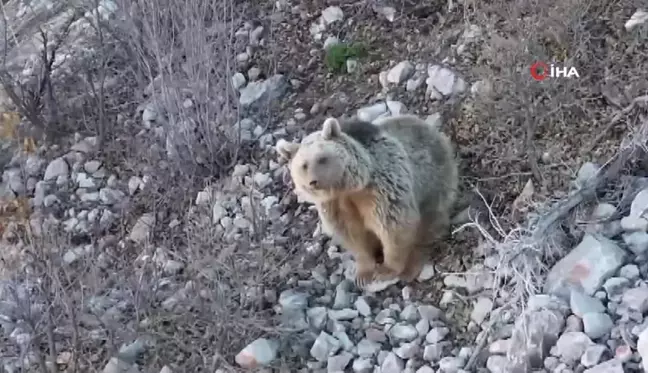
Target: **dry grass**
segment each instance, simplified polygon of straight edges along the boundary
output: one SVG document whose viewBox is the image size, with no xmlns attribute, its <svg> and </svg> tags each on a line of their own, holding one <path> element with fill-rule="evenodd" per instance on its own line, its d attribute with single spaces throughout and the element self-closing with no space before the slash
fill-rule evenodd
<svg viewBox="0 0 648 373">
<path fill-rule="evenodd" d="M 298 279 L 301 270 L 294 260 L 313 228 L 295 213 L 289 222 L 278 219 L 283 211 L 259 211 L 261 196 L 250 182 L 226 178 L 236 163 L 254 163 L 265 155 L 240 142 L 240 135 L 231 129 L 239 116 L 236 97 L 229 83 L 235 68 L 235 56 L 243 46 L 233 35 L 242 24 L 246 4 L 232 0 L 179 2 L 170 1 L 119 0 L 115 19 L 103 19 L 96 10 L 99 2 L 93 1 L 72 11 L 70 22 L 82 16 L 89 21 L 86 44 L 94 52 L 71 59 L 65 70 L 52 63 L 58 53 L 69 53 L 71 41 L 65 21 L 61 32 L 44 30 L 47 40 L 32 75 L 19 81 L 13 71 L 0 69 L 0 81 L 16 93 L 12 98 L 23 117 L 49 134 L 48 142 L 73 132 L 98 136 L 101 146 L 99 154 L 109 169 L 125 181 L 131 176 L 149 175 L 148 186 L 131 198 L 123 219 L 102 238 L 69 236 L 30 229 L 27 215 L 5 239 L 21 256 L 12 279 L 2 286 L 3 296 L 14 303 L 12 320 L 24 333 L 0 342 L 2 356 L 31 357 L 23 366 L 45 373 L 55 363 L 71 372 L 99 372 L 124 344 L 138 340 L 152 343 L 133 359 L 154 373 L 167 364 L 175 371 L 213 372 L 218 368 L 233 371 L 233 355 L 261 334 L 279 337 L 284 344 L 300 345 L 289 332 L 277 327 L 272 308 L 276 296 L 289 279 Z M 542 203 L 559 199 L 548 191 L 565 190 L 571 169 L 589 157 L 608 159 L 617 148 L 615 143 L 636 119 L 635 110 L 626 114 L 595 147 L 593 157 L 576 143 L 589 144 L 619 111 L 615 99 L 599 82 L 628 81 L 626 99 L 637 97 L 647 73 L 640 68 L 647 65 L 645 52 L 625 53 L 646 41 L 645 29 L 622 35 L 604 19 L 620 20 L 637 5 L 628 2 L 578 1 L 544 3 L 522 0 L 514 2 L 463 2 L 464 21 L 487 27 L 484 46 L 467 74 L 471 78 L 488 78 L 494 85 L 493 95 L 476 101 L 459 119 L 459 146 L 472 155 L 466 167 L 490 175 L 473 174 L 477 190 L 503 191 L 501 201 L 492 204 L 493 196 L 486 195 L 490 228 L 473 224 L 501 254 L 496 280 L 509 279 L 507 290 L 520 298 L 538 290 L 545 269 L 560 253 L 552 250 L 562 245 L 539 245 L 534 233 L 546 205 Z M 197 192 L 212 184 L 215 197 L 252 222 L 252 228 L 237 235 L 225 234 L 221 226 L 211 221 L 211 209 L 193 206 Z M 554 61 L 577 67 L 583 79 L 534 82 L 528 76 L 528 68 L 534 60 Z M 530 176 L 538 187 L 530 221 L 516 229 L 511 204 Z M 157 217 L 151 241 L 142 244 L 120 241 L 141 214 L 147 212 Z M 149 130 L 142 122 L 143 101 L 162 109 Z M 86 245 L 93 248 L 68 264 L 70 251 Z M 291 54 L 285 54 L 284 67 L 305 62 Z M 574 239 L 556 226 L 551 226 L 556 238 Z M 297 359 L 285 363 L 292 372 L 305 363 Z M 294 43 L 295 51 L 309 53 L 305 43 Z M 181 270 L 169 271 L 169 259 L 181 264 Z M 325 77 L 318 83 L 331 89 Z M 27 283 L 27 291 L 14 284 Z M 244 193 L 250 202 L 239 202 Z M 281 187 L 272 191 L 279 197 Z"/>
</svg>

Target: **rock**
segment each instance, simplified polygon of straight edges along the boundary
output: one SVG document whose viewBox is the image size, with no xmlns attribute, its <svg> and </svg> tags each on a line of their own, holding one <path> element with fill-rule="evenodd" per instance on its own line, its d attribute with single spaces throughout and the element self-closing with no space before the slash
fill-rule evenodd
<svg viewBox="0 0 648 373">
<path fill-rule="evenodd" d="M 604 353 L 607 349 L 606 346 L 601 345 L 597 344 L 598 345 L 593 345 L 588 347 L 584 353 L 581 358 L 581 363 L 584 367 L 589 368 L 597 365 L 600 361 Z"/>
<path fill-rule="evenodd" d="M 644 326 L 644 329 L 639 333 L 637 343 L 637 351 L 641 358 L 642 363 L 644 370 L 648 372 L 648 327 Z"/>
<path fill-rule="evenodd" d="M 437 320 L 442 317 L 443 313 L 443 311 L 442 311 L 436 307 L 431 305 L 421 305 L 418 307 L 419 315 L 420 315 L 422 319 L 426 320 L 429 322 Z"/>
<path fill-rule="evenodd" d="M 419 316 L 417 308 L 412 304 L 408 304 L 403 310 L 400 314 L 400 318 L 401 320 L 410 322 L 415 323 L 419 320 Z M 407 290 L 407 287 L 403 288 Z"/>
<path fill-rule="evenodd" d="M 346 352 L 342 352 L 341 354 L 334 356 L 329 357 L 327 363 L 327 373 L 333 373 L 344 372 L 345 368 L 350 362 L 353 358 L 353 354 Z"/>
<path fill-rule="evenodd" d="M 531 310 L 529 307 L 529 310 L 518 317 L 516 321 L 507 353 L 507 357 L 511 363 L 512 366 L 523 371 L 529 371 L 533 368 L 540 368 L 549 351 L 549 347 L 555 344 L 565 324 L 565 314 L 558 310 L 552 309 Z"/>
<path fill-rule="evenodd" d="M 284 309 L 292 309 L 303 310 L 308 307 L 308 294 L 303 292 L 298 291 L 293 289 L 289 289 L 281 293 L 279 297 L 279 305 Z"/>
<path fill-rule="evenodd" d="M 429 331 L 430 325 L 429 326 L 429 321 L 424 319 L 420 319 L 415 326 L 416 329 L 419 336 L 427 335 Z"/>
<path fill-rule="evenodd" d="M 139 244 L 142 244 L 148 240 L 151 231 L 156 222 L 155 214 L 151 213 L 145 213 L 137 220 L 130 233 L 128 238 L 133 241 Z M 105 218 L 102 216 L 101 221 Z"/>
<path fill-rule="evenodd" d="M 580 244 L 575 247 L 570 253 L 553 266 L 548 275 L 544 288 L 544 292 L 559 295 L 570 296 L 570 286 L 581 285 L 586 295 L 592 295 L 600 288 L 604 281 L 610 277 L 623 265 L 627 254 L 613 241 L 601 236 L 597 236 L 587 233 Z"/>
<path fill-rule="evenodd" d="M 447 357 L 443 357 L 439 362 L 439 368 L 440 372 L 445 373 L 458 373 L 461 368 L 465 365 L 465 359 L 458 357 L 453 357 L 449 356 Z"/>
<path fill-rule="evenodd" d="M 380 373 L 401 373 L 405 366 L 404 362 L 393 352 L 388 352 L 385 358 L 380 366 Z"/>
<path fill-rule="evenodd" d="M 435 370 L 429 366 L 423 366 L 419 368 L 415 373 L 435 373 Z"/>
<path fill-rule="evenodd" d="M 63 157 L 60 157 L 53 160 L 47 167 L 45 171 L 44 178 L 45 181 L 48 181 L 56 179 L 61 176 L 67 177 L 69 174 L 69 165 Z"/>
<path fill-rule="evenodd" d="M 625 233 L 622 235 L 623 241 L 627 244 L 629 249 L 636 255 L 641 255 L 648 250 L 648 233 L 640 231 L 636 231 L 629 233 Z"/>
<path fill-rule="evenodd" d="M 399 84 L 403 82 L 411 77 L 415 70 L 414 66 L 411 62 L 407 61 L 402 61 L 392 68 L 390 70 L 387 75 L 387 82 L 395 84 Z"/>
<path fill-rule="evenodd" d="M 505 356 L 491 355 L 487 361 L 486 366 L 490 373 L 506 373 L 507 364 L 507 360 Z"/>
<path fill-rule="evenodd" d="M 434 344 L 442 341 L 449 333 L 449 329 L 445 327 L 435 327 L 426 335 L 426 339 L 427 343 Z"/>
<path fill-rule="evenodd" d="M 99 171 L 102 165 L 102 161 L 92 160 L 91 161 L 87 161 L 84 165 L 84 169 L 86 172 L 90 174 L 94 174 L 98 171 Z"/>
<path fill-rule="evenodd" d="M 314 307 L 307 310 L 306 313 L 309 324 L 316 329 L 320 330 L 324 328 L 328 319 L 328 315 L 326 307 Z"/>
<path fill-rule="evenodd" d="M 625 24 L 624 26 L 627 31 L 629 31 L 638 26 L 644 24 L 648 22 L 648 11 L 640 10 L 636 10 L 630 18 Z"/>
<path fill-rule="evenodd" d="M 491 299 L 483 297 L 479 297 L 477 301 L 474 306 L 473 310 L 471 314 L 471 320 L 472 320 L 479 325 L 481 325 L 490 313 L 493 307 L 493 302 Z"/>
<path fill-rule="evenodd" d="M 565 331 L 580 332 L 584 331 L 583 330 L 583 322 L 581 318 L 575 315 L 570 315 L 566 320 L 566 324 Z"/>
<path fill-rule="evenodd" d="M 354 304 L 355 307 L 361 315 L 367 317 L 371 316 L 371 308 L 364 296 L 359 296 L 356 300 Z"/>
<path fill-rule="evenodd" d="M 107 188 L 102 188 L 99 192 L 99 197 L 102 203 L 106 205 L 112 205 L 120 203 L 125 197 L 125 193 L 119 190 L 106 187 Z"/>
<path fill-rule="evenodd" d="M 394 349 L 394 353 L 399 357 L 406 360 L 413 358 L 420 352 L 420 348 L 417 342 L 408 342 L 402 344 L 399 348 Z"/>
<path fill-rule="evenodd" d="M 589 369 L 584 370 L 583 373 L 624 373 L 623 365 L 622 362 L 616 359 L 612 359 Z"/>
<path fill-rule="evenodd" d="M 618 277 L 611 277 L 602 285 L 605 290 L 609 299 L 613 300 L 621 297 L 622 293 L 625 288 L 629 287 L 630 283 L 629 279 Z"/>
<path fill-rule="evenodd" d="M 623 293 L 622 300 L 622 304 L 626 306 L 628 309 L 642 313 L 648 312 L 648 286 L 642 286 L 627 290 Z"/>
<path fill-rule="evenodd" d="M 341 347 L 340 341 L 334 337 L 323 331 L 322 330 L 311 348 L 310 353 L 312 357 L 321 362 L 327 361 L 330 356 L 334 356 Z"/>
<path fill-rule="evenodd" d="M 630 211 L 629 216 L 638 217 L 643 217 L 648 210 L 648 187 L 642 190 L 634 197 L 630 207 Z"/>
<path fill-rule="evenodd" d="M 428 88 L 428 93 L 432 95 L 432 98 L 442 98 L 437 96 L 437 94 L 441 94 L 443 96 L 448 96 L 454 93 L 461 93 L 465 88 L 465 83 L 462 79 L 457 77 L 452 71 L 447 68 L 435 65 L 428 68 L 428 77 L 426 81 Z"/>
<path fill-rule="evenodd" d="M 578 188 L 583 188 L 587 183 L 596 178 L 600 168 L 597 164 L 590 162 L 584 162 L 577 173 L 575 183 Z"/>
<path fill-rule="evenodd" d="M 645 232 L 648 228 L 648 220 L 644 218 L 636 216 L 628 216 L 621 219 L 620 224 L 622 229 L 627 232 Z"/>
<path fill-rule="evenodd" d="M 268 79 L 261 81 L 250 82 L 247 86 L 240 90 L 239 103 L 244 107 L 248 107 L 263 101 L 272 101 L 281 97 L 287 89 L 287 82 L 284 76 L 280 74 L 276 74 Z"/>
<path fill-rule="evenodd" d="M 640 273 L 639 269 L 636 265 L 632 264 L 628 264 L 620 268 L 619 273 L 620 276 L 629 280 L 633 280 L 637 279 L 640 275 Z"/>
<path fill-rule="evenodd" d="M 357 348 L 357 354 L 361 357 L 368 358 L 376 356 L 381 349 L 381 345 L 378 343 L 367 338 L 364 338 L 358 343 Z"/>
<path fill-rule="evenodd" d="M 398 341 L 404 341 L 409 342 L 415 339 L 419 335 L 415 327 L 409 324 L 400 323 L 395 325 L 389 330 L 389 335 L 393 338 Z"/>
<path fill-rule="evenodd" d="M 392 7 L 388 6 L 373 6 L 374 11 L 378 14 L 382 15 L 383 16 L 390 22 L 394 22 L 395 19 L 396 9 Z"/>
<path fill-rule="evenodd" d="M 339 39 L 335 36 L 330 36 L 324 41 L 323 48 L 326 50 L 331 49 L 329 48 L 340 43 Z"/>
<path fill-rule="evenodd" d="M 412 78 L 408 79 L 406 85 L 406 91 L 411 92 L 413 92 L 417 90 L 422 86 L 426 79 L 425 77 L 421 75 L 415 74 Z"/>
<path fill-rule="evenodd" d="M 160 373 L 173 373 L 173 371 L 169 367 L 165 365 L 161 370 Z"/>
<path fill-rule="evenodd" d="M 357 310 L 349 309 L 344 309 L 340 310 L 329 310 L 328 313 L 329 318 L 333 320 L 342 321 L 351 320 L 357 317 L 358 317 L 359 313 Z"/>
<path fill-rule="evenodd" d="M 237 91 L 246 84 L 246 79 L 245 77 L 242 73 L 238 72 L 232 76 L 231 80 L 232 88 Z"/>
<path fill-rule="evenodd" d="M 601 301 L 597 299 L 584 294 L 580 290 L 572 289 L 570 297 L 570 306 L 573 313 L 577 316 L 583 318 L 583 315 L 587 313 L 597 313 L 604 312 L 605 308 L 601 302 Z"/>
<path fill-rule="evenodd" d="M 614 324 L 611 318 L 608 314 L 604 313 L 586 313 L 583 317 L 583 328 L 586 335 L 593 339 L 597 339 L 602 337 L 608 334 L 613 329 Z"/>
<path fill-rule="evenodd" d="M 136 366 L 130 364 L 116 357 L 112 357 L 103 369 L 103 373 L 140 373 Z"/>
<path fill-rule="evenodd" d="M 587 349 L 594 344 L 586 334 L 579 332 L 566 332 L 561 335 L 556 344 L 552 350 L 552 355 L 560 357 L 562 361 L 570 365 L 579 361 Z"/>
<path fill-rule="evenodd" d="M 276 359 L 279 347 L 279 343 L 276 341 L 263 338 L 259 338 L 246 346 L 244 349 L 235 356 L 236 363 L 240 366 L 247 369 L 251 369 L 267 365 Z"/>
<path fill-rule="evenodd" d="M 335 22 L 342 21 L 344 20 L 344 14 L 341 8 L 336 6 L 330 6 L 323 10 L 321 15 L 322 19 L 327 26 Z"/>
<path fill-rule="evenodd" d="M 353 361 L 352 368 L 354 373 L 369 373 L 373 372 L 374 365 L 371 359 L 364 358 L 360 358 Z"/>
</svg>

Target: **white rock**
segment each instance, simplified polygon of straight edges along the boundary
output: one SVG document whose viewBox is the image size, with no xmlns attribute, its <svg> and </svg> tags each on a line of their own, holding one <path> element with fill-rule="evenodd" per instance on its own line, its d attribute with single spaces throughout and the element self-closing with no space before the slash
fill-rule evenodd
<svg viewBox="0 0 648 373">
<path fill-rule="evenodd" d="M 484 297 L 479 297 L 477 301 L 474 306 L 473 310 L 471 314 L 471 320 L 472 320 L 480 326 L 485 320 L 487 318 L 493 307 L 493 302 L 491 299 Z"/>
<path fill-rule="evenodd" d="M 344 20 L 344 15 L 343 11 L 340 7 L 336 6 L 329 6 L 329 7 L 323 10 L 321 16 L 323 20 L 326 25 L 329 25 L 335 22 L 342 21 Z"/>
<path fill-rule="evenodd" d="M 406 60 L 399 63 L 395 66 L 391 68 L 387 75 L 387 82 L 395 84 L 399 84 L 410 78 L 413 73 L 415 69 L 413 64 Z"/>
<path fill-rule="evenodd" d="M 631 204 L 629 216 L 639 217 L 643 217 L 648 209 L 648 187 L 639 192 L 634 198 Z"/>
<path fill-rule="evenodd" d="M 53 180 L 61 176 L 69 176 L 69 165 L 62 156 L 58 158 L 53 160 L 47 167 L 45 171 L 44 178 L 45 181 Z"/>
<path fill-rule="evenodd" d="M 312 357 L 321 362 L 327 361 L 328 357 L 332 356 L 341 348 L 341 344 L 339 340 L 327 333 L 322 330 L 311 348 L 310 353 Z"/>
<path fill-rule="evenodd" d="M 624 233 L 622 236 L 623 240 L 627 245 L 628 247 L 634 254 L 639 255 L 647 251 L 648 249 L 648 233 L 640 231 L 637 231 L 629 233 Z"/>
<path fill-rule="evenodd" d="M 395 19 L 396 9 L 392 7 L 388 6 L 384 6 L 380 7 L 376 7 L 375 10 L 378 14 L 380 14 L 386 18 L 389 22 L 394 22 Z"/>
<path fill-rule="evenodd" d="M 128 186 L 129 194 L 132 195 L 139 189 L 143 186 L 143 182 L 142 179 L 136 176 L 132 176 L 129 180 L 128 182 Z"/>
<path fill-rule="evenodd" d="M 628 21 L 626 21 L 625 25 L 625 29 L 629 31 L 630 30 L 638 26 L 647 22 L 648 22 L 648 11 L 638 10 L 635 11 L 635 12 Z"/>
<path fill-rule="evenodd" d="M 640 332 L 637 342 L 637 351 L 641 357 L 642 363 L 644 370 L 648 372 L 648 327 L 644 327 L 644 330 Z"/>
<path fill-rule="evenodd" d="M 579 332 L 565 332 L 560 337 L 552 349 L 552 355 L 560 357 L 562 361 L 568 364 L 572 364 L 580 360 L 582 356 L 588 348 L 594 344 L 590 338 L 585 333 Z"/>
<path fill-rule="evenodd" d="M 428 70 L 428 77 L 426 81 L 429 90 L 433 88 L 444 96 L 448 96 L 455 92 L 457 87 L 456 86 L 458 80 L 454 73 L 447 68 L 437 65 L 433 65 Z"/>
<path fill-rule="evenodd" d="M 339 39 L 335 36 L 330 36 L 324 41 L 323 48 L 326 50 L 335 45 L 339 44 Z"/>
<path fill-rule="evenodd" d="M 609 277 L 610 277 L 623 265 L 627 255 L 615 242 L 603 237 L 585 234 L 582 241 L 566 256 L 553 266 L 547 277 L 544 292 L 552 294 L 562 294 L 569 296 L 569 286 L 574 285 L 581 285 L 587 295 L 593 295 Z"/>
<path fill-rule="evenodd" d="M 231 81 L 233 89 L 238 91 L 238 90 L 246 84 L 246 79 L 245 77 L 242 73 L 238 72 L 232 76 Z"/>
<path fill-rule="evenodd" d="M 246 346 L 246 347 L 235 356 L 235 360 L 238 365 L 245 368 L 250 369 L 256 368 L 262 366 L 266 366 L 276 359 L 279 347 L 279 343 L 276 341 L 263 338 L 259 338 Z"/>
<path fill-rule="evenodd" d="M 129 239 L 137 243 L 141 244 L 145 242 L 149 237 L 151 231 L 156 222 L 155 214 L 150 213 L 145 213 L 139 218 L 133 227 L 129 235 Z"/>
</svg>

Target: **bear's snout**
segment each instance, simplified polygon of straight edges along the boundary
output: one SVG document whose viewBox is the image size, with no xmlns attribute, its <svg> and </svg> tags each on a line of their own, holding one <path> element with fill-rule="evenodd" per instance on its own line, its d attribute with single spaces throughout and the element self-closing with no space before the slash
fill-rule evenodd
<svg viewBox="0 0 648 373">
<path fill-rule="evenodd" d="M 316 180 L 311 180 L 309 184 L 310 184 L 311 187 L 316 188 L 318 187 L 318 181 Z"/>
</svg>

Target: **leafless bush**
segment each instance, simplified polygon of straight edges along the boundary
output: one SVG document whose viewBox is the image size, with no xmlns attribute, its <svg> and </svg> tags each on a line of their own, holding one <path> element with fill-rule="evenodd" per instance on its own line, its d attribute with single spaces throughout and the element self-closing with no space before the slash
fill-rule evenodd
<svg viewBox="0 0 648 373">
<path fill-rule="evenodd" d="M 240 148 L 239 144 L 225 136 L 224 128 L 232 125 L 237 117 L 235 96 L 230 84 L 235 54 L 234 29 L 239 26 L 240 16 L 238 7 L 231 0 L 213 1 L 205 0 L 183 3 L 167 0 L 160 2 L 124 0 L 120 2 L 118 37 L 127 47 L 131 56 L 136 56 L 140 71 L 150 84 L 144 94 L 150 96 L 151 108 L 159 113 L 155 120 L 164 126 L 167 135 L 166 148 L 167 154 L 186 172 L 191 172 L 194 167 L 207 167 L 212 174 L 219 174 L 235 162 Z"/>
</svg>

